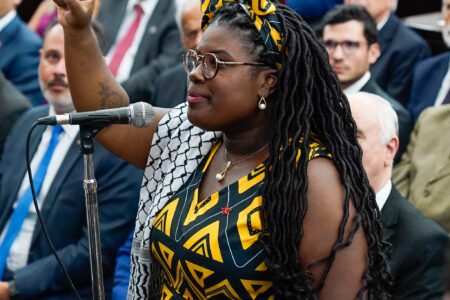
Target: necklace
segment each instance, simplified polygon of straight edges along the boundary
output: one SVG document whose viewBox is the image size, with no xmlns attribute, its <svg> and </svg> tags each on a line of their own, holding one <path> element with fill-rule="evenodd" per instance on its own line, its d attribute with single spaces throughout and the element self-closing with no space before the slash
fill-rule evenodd
<svg viewBox="0 0 450 300">
<path fill-rule="evenodd" d="M 225 167 L 222 172 L 216 174 L 216 180 L 220 182 L 221 181 L 225 178 L 227 172 L 230 168 L 243 162 L 253 157 L 267 147 L 268 143 L 267 143 L 253 153 L 241 159 L 236 162 L 233 162 L 227 158 L 227 151 L 225 147 L 224 152 L 224 160 L 226 163 Z"/>
</svg>

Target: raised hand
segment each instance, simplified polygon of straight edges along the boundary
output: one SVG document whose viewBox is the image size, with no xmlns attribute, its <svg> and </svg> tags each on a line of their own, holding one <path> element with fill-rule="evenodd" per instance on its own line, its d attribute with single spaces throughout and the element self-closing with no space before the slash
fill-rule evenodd
<svg viewBox="0 0 450 300">
<path fill-rule="evenodd" d="M 95 0 L 53 0 L 57 4 L 58 16 L 58 20 L 65 29 L 80 29 L 85 28 L 90 24 L 95 4 Z"/>
</svg>

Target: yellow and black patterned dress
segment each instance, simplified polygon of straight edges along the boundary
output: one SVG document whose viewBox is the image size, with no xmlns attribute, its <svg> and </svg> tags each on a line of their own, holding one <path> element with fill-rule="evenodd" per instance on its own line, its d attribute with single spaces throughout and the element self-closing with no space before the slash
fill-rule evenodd
<svg viewBox="0 0 450 300">
<path fill-rule="evenodd" d="M 153 224 L 151 248 L 154 258 L 163 266 L 164 282 L 161 299 L 273 299 L 271 275 L 265 264 L 265 256 L 262 246 L 257 240 L 264 229 L 261 218 L 262 206 L 261 188 L 264 183 L 266 166 L 262 163 L 251 172 L 234 183 L 213 194 L 206 199 L 198 199 L 198 190 L 204 174 L 220 144 L 216 144 L 211 151 L 181 190 L 172 198 L 158 214 Z M 313 142 L 310 146 L 309 159 L 321 156 L 331 157 L 320 144 Z"/>
</svg>

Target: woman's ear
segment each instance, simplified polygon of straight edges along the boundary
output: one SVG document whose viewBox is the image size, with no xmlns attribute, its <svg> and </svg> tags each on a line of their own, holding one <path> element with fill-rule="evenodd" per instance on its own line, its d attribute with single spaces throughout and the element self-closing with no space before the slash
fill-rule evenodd
<svg viewBox="0 0 450 300">
<path fill-rule="evenodd" d="M 262 78 L 262 82 L 260 87 L 261 89 L 261 95 L 265 95 L 268 96 L 273 93 L 278 84 L 278 71 L 274 69 L 267 69 L 269 70 L 264 70 L 261 72 Z"/>
</svg>

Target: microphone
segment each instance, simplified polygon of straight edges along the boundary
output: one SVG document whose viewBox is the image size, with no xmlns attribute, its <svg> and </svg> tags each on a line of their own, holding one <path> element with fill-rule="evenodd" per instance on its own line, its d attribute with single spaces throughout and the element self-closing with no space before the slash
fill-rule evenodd
<svg viewBox="0 0 450 300">
<path fill-rule="evenodd" d="M 143 102 L 138 102 L 125 107 L 107 109 L 94 111 L 67 113 L 68 114 L 50 116 L 38 119 L 37 123 L 43 125 L 62 125 L 66 124 L 77 125 L 91 125 L 107 126 L 113 124 L 130 124 L 138 128 L 148 127 L 153 121 L 155 113 L 153 107 L 149 103 Z"/>
</svg>

